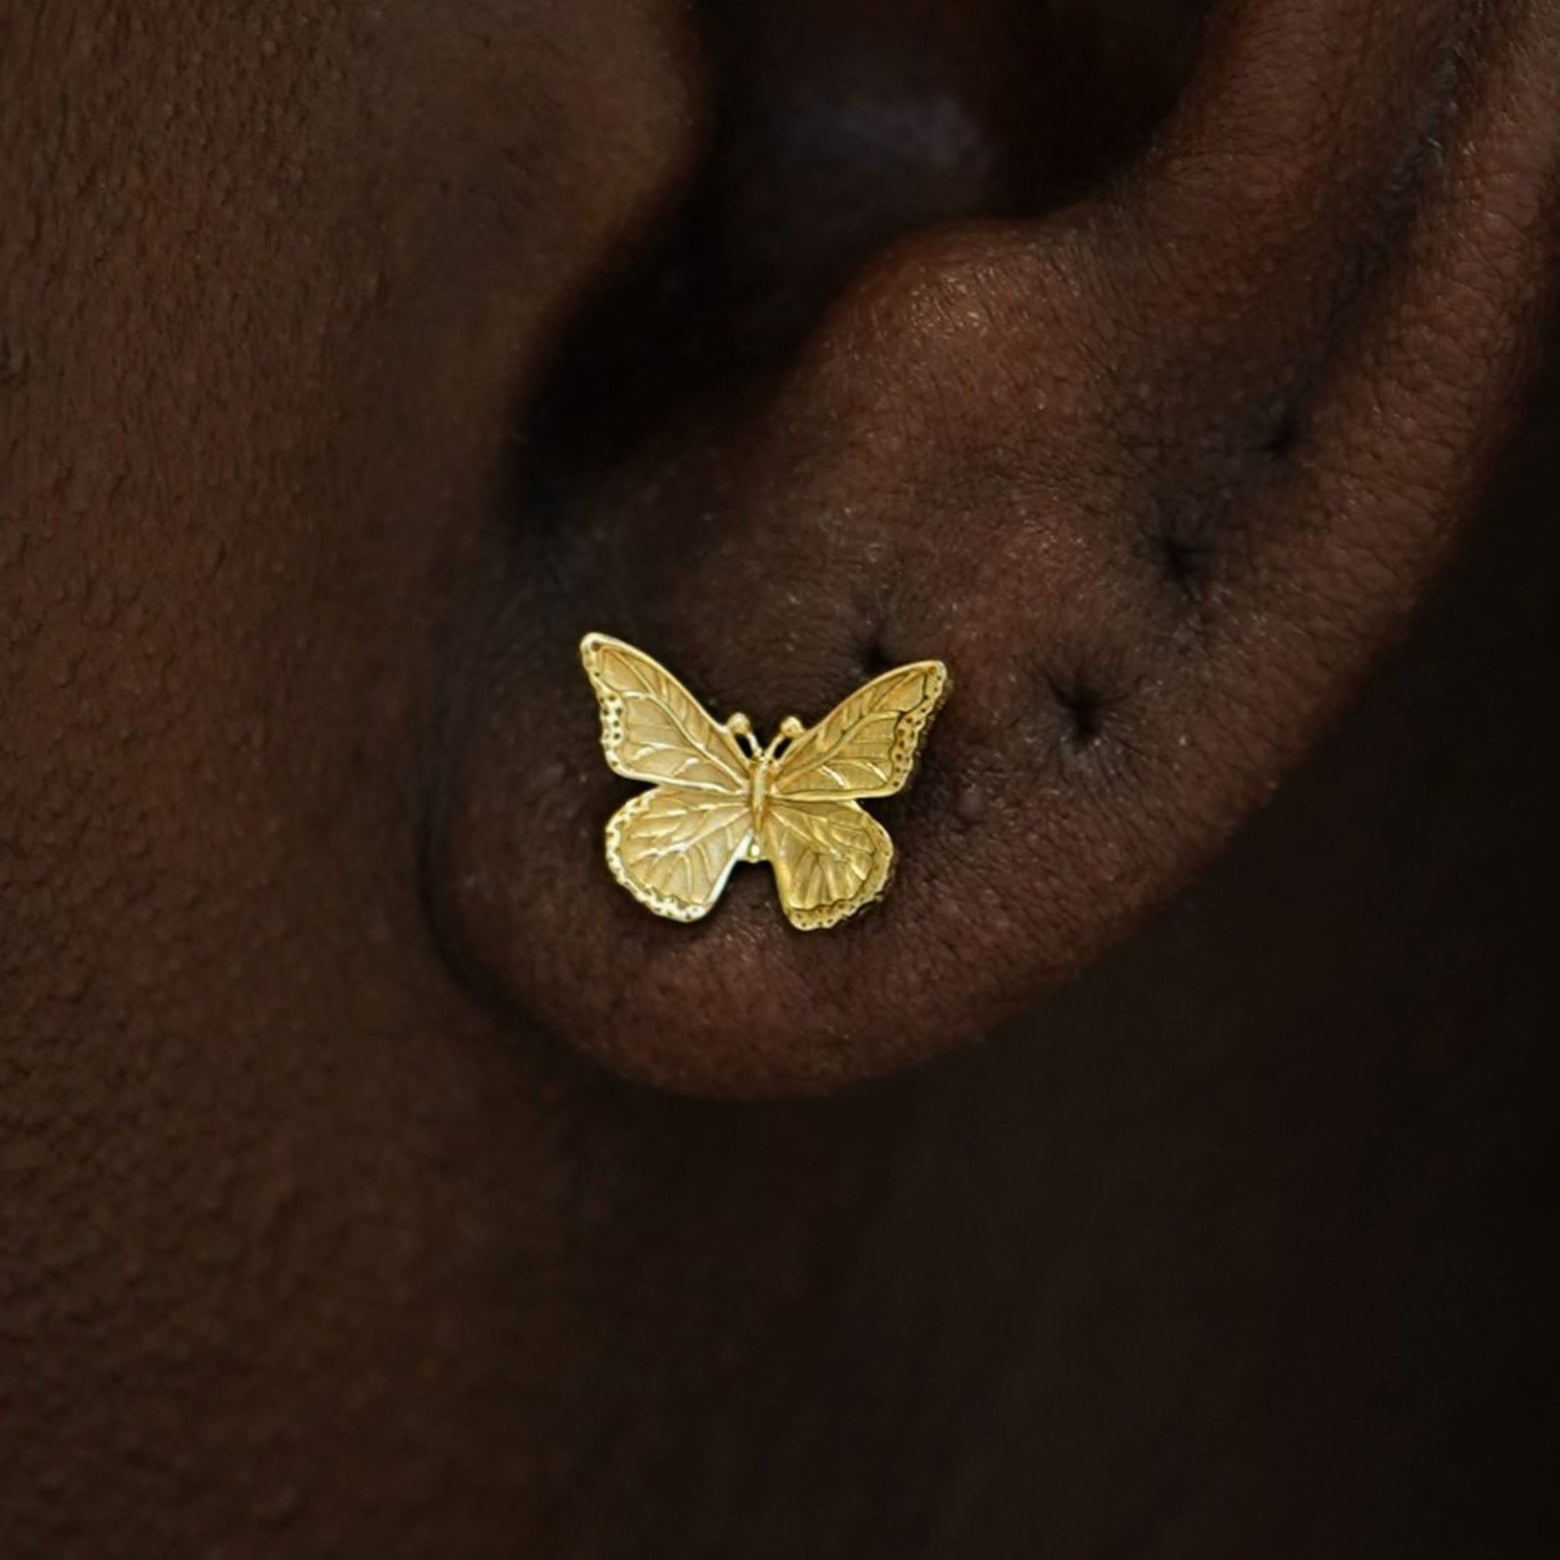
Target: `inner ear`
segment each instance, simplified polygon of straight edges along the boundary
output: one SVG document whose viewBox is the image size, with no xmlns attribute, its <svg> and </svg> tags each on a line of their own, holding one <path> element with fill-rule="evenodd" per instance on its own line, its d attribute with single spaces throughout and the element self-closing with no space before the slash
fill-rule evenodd
<svg viewBox="0 0 1560 1560">
<path fill-rule="evenodd" d="M 1175 99 L 1196 51 L 1201 0 L 911 0 L 787 0 L 784 5 L 706 0 L 696 8 L 714 101 L 706 154 L 676 210 L 576 322 L 543 395 L 526 409 L 537 435 L 525 445 L 555 476 L 544 490 L 555 499 L 568 468 L 593 472 L 689 411 L 749 395 L 795 351 L 863 263 L 903 236 L 958 219 L 1032 219 L 1079 198 L 1132 164 Z M 544 491 L 540 472 L 531 472 L 532 492 Z"/>
</svg>

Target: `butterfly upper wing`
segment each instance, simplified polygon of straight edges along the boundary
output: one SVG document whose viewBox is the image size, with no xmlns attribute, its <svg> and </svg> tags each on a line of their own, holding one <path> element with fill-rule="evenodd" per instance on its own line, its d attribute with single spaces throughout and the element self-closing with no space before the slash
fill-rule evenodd
<svg viewBox="0 0 1560 1560">
<path fill-rule="evenodd" d="M 852 801 L 793 802 L 775 799 L 766 808 L 762 830 L 763 852 L 771 863 L 783 909 L 792 924 L 803 931 L 831 927 L 881 896 L 892 871 L 894 847 L 886 830 Z"/>
<path fill-rule="evenodd" d="M 581 658 L 600 703 L 603 747 L 611 769 L 626 778 L 730 797 L 747 795 L 750 761 L 730 732 L 716 722 L 680 682 L 649 656 L 622 641 L 592 633 L 581 642 Z"/>
<path fill-rule="evenodd" d="M 695 921 L 708 914 L 720 897 L 735 863 L 745 854 L 752 838 L 751 807 L 746 795 L 734 798 L 678 788 L 658 786 L 631 799 L 609 821 L 606 832 L 606 856 L 614 877 L 639 901 L 658 914 L 681 921 Z"/>
<path fill-rule="evenodd" d="M 841 702 L 824 720 L 798 737 L 778 759 L 769 789 L 774 796 L 800 802 L 885 797 L 900 791 L 913 773 L 922 737 L 947 692 L 947 670 L 939 661 L 922 661 L 881 674 Z"/>
</svg>

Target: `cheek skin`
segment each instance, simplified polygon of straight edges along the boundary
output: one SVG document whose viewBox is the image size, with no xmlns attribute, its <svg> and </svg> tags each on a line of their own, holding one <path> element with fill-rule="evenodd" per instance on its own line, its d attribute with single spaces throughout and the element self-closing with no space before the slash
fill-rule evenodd
<svg viewBox="0 0 1560 1560">
<path fill-rule="evenodd" d="M 375 914 L 416 914 L 381 878 L 405 878 L 407 786 L 442 619 L 469 537 L 488 521 L 487 471 L 514 386 L 533 372 L 552 322 L 677 172 L 692 128 L 681 47 L 655 8 L 583 6 L 545 20 L 546 51 L 500 7 L 469 6 L 435 26 L 422 6 L 298 6 L 230 23 L 173 11 L 155 24 L 123 6 L 18 22 L 17 50 L 43 88 L 4 97 L 6 162 L 3 317 L 10 362 L 4 393 L 5 834 L 19 870 L 104 886 L 98 919 L 62 915 L 54 932 L 100 950 L 134 912 L 138 942 L 188 918 L 176 904 L 266 884 L 289 913 L 319 905 L 302 862 L 328 856 L 375 881 Z M 609 106 L 571 123 L 582 80 L 610 83 Z M 42 953 L 43 924 L 5 943 Z M 31 826 L 40 805 L 59 813 L 48 831 Z"/>
<path fill-rule="evenodd" d="M 0 1040 L 6 1164 L 25 1184 L 0 1200 L 6 1415 L 29 1429 L 0 1461 L 0 1548 L 12 1553 L 213 1551 L 237 1535 L 302 1524 L 296 1552 L 475 1552 L 496 1506 L 525 1511 L 535 1459 L 478 1467 L 465 1436 L 520 1447 L 552 1358 L 585 1351 L 539 1273 L 560 1251 L 526 1200 L 558 1158 L 557 1069 L 519 1035 L 504 1054 L 430 948 L 414 865 L 426 713 L 468 540 L 491 518 L 486 471 L 516 385 L 533 372 L 556 318 L 675 178 L 696 127 L 674 5 L 389 4 L 7 6 L 0 34 L 0 642 Z M 428 1327 L 471 1289 L 500 1297 L 481 1337 Z"/>
</svg>

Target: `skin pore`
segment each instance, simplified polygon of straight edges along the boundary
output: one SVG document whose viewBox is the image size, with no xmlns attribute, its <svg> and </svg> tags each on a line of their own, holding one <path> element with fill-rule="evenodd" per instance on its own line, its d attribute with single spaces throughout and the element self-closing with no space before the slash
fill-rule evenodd
<svg viewBox="0 0 1560 1560">
<path fill-rule="evenodd" d="M 1548 1368 L 1541 1177 L 1552 1136 L 1542 1039 L 1556 1028 L 1532 867 L 1554 825 L 1536 732 L 1553 700 L 1555 393 L 1542 387 L 1494 499 L 1412 637 L 1317 753 L 1369 667 L 1403 635 L 1508 436 L 1544 328 L 1560 153 L 1560 5 L 1325 0 L 1115 4 L 703 5 L 627 0 L 0 4 L 0 1552 L 31 1555 L 1418 1555 L 1506 1552 L 1546 1516 L 1534 1384 Z M 588 627 L 644 643 L 717 711 L 815 717 L 880 664 L 938 654 L 958 680 L 913 793 L 882 809 L 904 854 L 890 899 L 858 927 L 796 942 L 755 873 L 700 931 L 654 923 L 607 878 L 598 839 L 623 788 L 604 770 L 574 646 Z M 1119 939 L 1218 855 L 1192 891 L 1124 947 Z"/>
</svg>

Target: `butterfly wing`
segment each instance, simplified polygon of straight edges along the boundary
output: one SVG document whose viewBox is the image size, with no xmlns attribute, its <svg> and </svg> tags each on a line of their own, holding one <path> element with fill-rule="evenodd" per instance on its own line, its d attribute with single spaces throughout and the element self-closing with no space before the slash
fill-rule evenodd
<svg viewBox="0 0 1560 1560">
<path fill-rule="evenodd" d="M 581 642 L 581 658 L 600 705 L 603 747 L 610 767 L 625 778 L 727 797 L 746 796 L 750 762 L 731 733 L 716 722 L 680 682 L 649 656 L 619 640 L 593 632 Z"/>
<path fill-rule="evenodd" d="M 923 736 L 947 692 L 948 674 L 941 661 L 923 661 L 897 668 L 877 677 L 841 702 L 824 720 L 798 737 L 778 759 L 769 789 L 775 797 L 803 803 L 886 797 L 900 791 L 913 773 Z"/>
<path fill-rule="evenodd" d="M 752 839 L 751 808 L 746 795 L 734 798 L 668 786 L 659 786 L 630 800 L 609 821 L 606 832 L 606 858 L 615 879 L 641 903 L 659 915 L 684 922 L 700 920 L 715 906 L 737 861 L 745 855 Z"/>
<path fill-rule="evenodd" d="M 748 776 L 751 762 L 727 728 L 717 724 L 681 683 L 648 655 L 612 637 L 590 633 L 581 644 L 581 657 L 600 705 L 603 747 L 610 767 L 625 778 L 651 783 L 655 788 L 632 799 L 611 818 L 606 829 L 606 857 L 613 875 L 634 897 L 657 914 L 685 922 L 705 917 L 719 898 L 736 862 L 747 852 L 753 836 Z"/>
<path fill-rule="evenodd" d="M 762 832 L 763 855 L 771 862 L 782 906 L 789 921 L 801 931 L 829 928 L 882 896 L 892 869 L 894 846 L 886 830 L 851 800 L 791 801 L 772 799 L 765 810 Z"/>
<path fill-rule="evenodd" d="M 892 871 L 894 848 L 887 831 L 856 804 L 858 799 L 889 796 L 903 788 L 913 772 L 924 733 L 947 692 L 948 676 L 943 663 L 927 660 L 888 671 L 853 693 L 821 722 L 798 737 L 776 761 L 762 828 L 763 853 L 772 865 L 785 914 L 802 931 L 832 927 L 880 897 Z"/>
<path fill-rule="evenodd" d="M 592 633 L 581 644 L 582 659 L 601 707 L 603 749 L 615 772 L 656 787 L 621 807 L 607 827 L 607 858 L 614 876 L 635 898 L 660 915 L 684 921 L 699 920 L 714 907 L 737 861 L 753 854 L 752 763 L 729 730 L 715 722 L 684 687 L 652 658 L 619 640 Z M 885 673 L 842 702 L 822 723 L 800 735 L 774 764 L 761 832 L 761 855 L 772 863 L 785 914 L 798 929 L 832 927 L 881 895 L 891 873 L 894 849 L 888 833 L 856 804 L 856 799 L 891 795 L 901 789 L 913 771 L 922 737 L 946 692 L 948 674 L 940 662 L 928 660 Z"/>
</svg>

